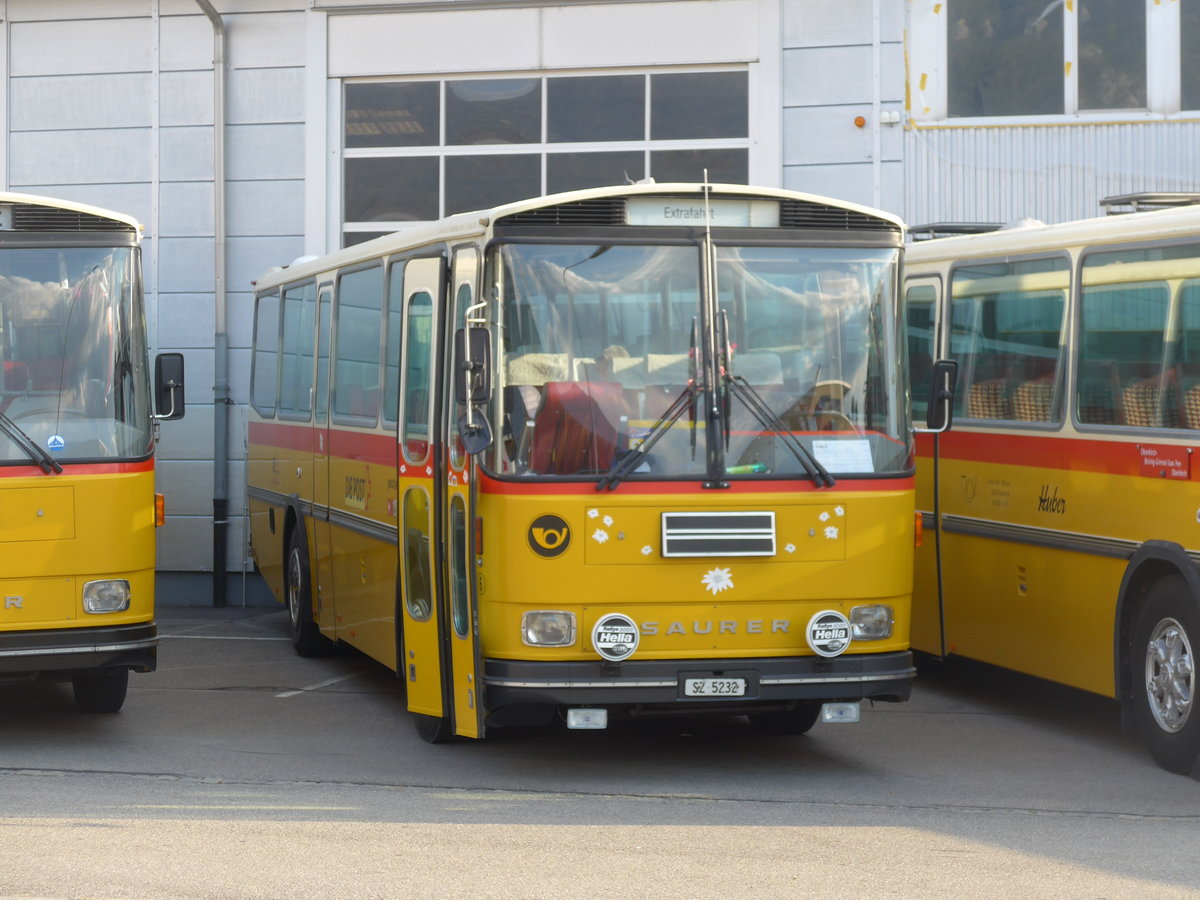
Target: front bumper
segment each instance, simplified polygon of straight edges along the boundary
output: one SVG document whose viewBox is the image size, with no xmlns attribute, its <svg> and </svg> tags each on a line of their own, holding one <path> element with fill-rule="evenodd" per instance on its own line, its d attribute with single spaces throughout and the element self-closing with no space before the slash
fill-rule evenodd
<svg viewBox="0 0 1200 900">
<path fill-rule="evenodd" d="M 863 700 L 902 701 L 909 699 L 915 670 L 910 651 L 880 654 L 846 655 L 829 659 L 817 657 L 791 657 L 751 659 L 642 660 L 606 665 L 599 661 L 567 662 L 538 662 L 484 659 L 485 705 L 489 711 L 516 705 L 593 706 L 631 705 L 701 711 L 709 705 L 758 706 L 816 699 L 822 702 Z M 683 678 L 689 676 L 745 677 L 747 694 L 739 698 L 701 699 L 683 696 Z"/>
<path fill-rule="evenodd" d="M 0 675 L 41 674 L 112 668 L 129 668 L 143 673 L 156 670 L 158 640 L 156 622 L 129 625 L 9 632 L 0 633 Z"/>
</svg>

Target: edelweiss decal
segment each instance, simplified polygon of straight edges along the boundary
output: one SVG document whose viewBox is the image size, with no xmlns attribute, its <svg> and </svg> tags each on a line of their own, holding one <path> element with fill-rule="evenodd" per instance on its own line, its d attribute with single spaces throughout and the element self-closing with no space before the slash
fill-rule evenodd
<svg viewBox="0 0 1200 900">
<path fill-rule="evenodd" d="M 734 587 L 730 569 L 726 568 L 714 568 L 705 574 L 702 579 L 702 583 L 708 591 L 714 595 Z"/>
</svg>

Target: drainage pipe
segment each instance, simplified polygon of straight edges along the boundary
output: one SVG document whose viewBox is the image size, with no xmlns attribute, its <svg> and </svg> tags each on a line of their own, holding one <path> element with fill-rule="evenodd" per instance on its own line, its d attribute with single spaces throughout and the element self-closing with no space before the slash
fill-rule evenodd
<svg viewBox="0 0 1200 900">
<path fill-rule="evenodd" d="M 226 606 L 228 505 L 228 408 L 231 402 L 228 375 L 228 340 L 226 323 L 227 303 L 226 289 L 225 142 L 225 47 L 226 30 L 223 19 L 208 0 L 195 0 L 212 25 L 214 44 L 214 158 L 213 169 L 214 191 L 214 401 L 214 446 L 213 531 L 212 565 L 213 579 L 213 606 L 220 607 Z"/>
</svg>

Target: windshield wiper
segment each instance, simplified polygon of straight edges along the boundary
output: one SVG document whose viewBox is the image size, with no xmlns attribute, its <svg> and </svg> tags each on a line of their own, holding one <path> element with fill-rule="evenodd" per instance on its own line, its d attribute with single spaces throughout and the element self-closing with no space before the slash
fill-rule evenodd
<svg viewBox="0 0 1200 900">
<path fill-rule="evenodd" d="M 728 313 L 722 309 L 719 320 L 719 365 L 723 394 L 724 429 L 723 434 L 726 450 L 729 446 L 731 411 L 730 395 L 735 393 L 765 429 L 775 432 L 801 464 L 807 474 L 818 487 L 833 487 L 837 481 L 828 471 L 780 420 L 761 396 L 746 379 L 733 373 L 733 350 L 729 337 Z"/>
<path fill-rule="evenodd" d="M 697 355 L 698 323 L 695 316 L 692 321 L 688 376 L 688 383 L 663 414 L 654 424 L 639 445 L 615 461 L 608 472 L 597 483 L 596 490 L 613 490 L 623 479 L 640 466 L 657 440 L 676 422 L 690 406 L 693 410 L 701 389 L 697 384 Z M 696 453 L 696 430 L 694 426 L 690 431 L 690 444 L 693 461 Z"/>
<path fill-rule="evenodd" d="M 616 460 L 610 469 L 597 483 L 596 490 L 613 490 L 625 477 L 638 468 L 646 457 L 653 446 L 695 401 L 697 390 L 693 384 L 688 384 L 673 401 L 661 418 L 657 420 L 647 435 L 636 448 L 632 449 Z"/>
<path fill-rule="evenodd" d="M 55 459 L 5 413 L 0 410 L 0 430 L 4 431 L 17 446 L 24 450 L 31 460 L 38 464 L 45 474 L 56 473 L 61 473 L 64 468 Z"/>
<path fill-rule="evenodd" d="M 769 407 L 758 392 L 754 389 L 744 377 L 726 373 L 726 385 L 742 402 L 767 430 L 775 432 L 800 463 L 806 473 L 818 487 L 833 487 L 836 483 L 836 479 L 795 436 Z"/>
</svg>

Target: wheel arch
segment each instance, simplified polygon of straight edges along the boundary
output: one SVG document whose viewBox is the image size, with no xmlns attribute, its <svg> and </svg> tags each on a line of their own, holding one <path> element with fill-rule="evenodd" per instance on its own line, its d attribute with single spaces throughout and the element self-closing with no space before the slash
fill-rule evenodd
<svg viewBox="0 0 1200 900">
<path fill-rule="evenodd" d="M 1114 627 L 1114 696 L 1122 703 L 1122 726 L 1126 727 L 1129 713 L 1127 701 L 1132 697 L 1132 685 L 1129 675 L 1132 635 L 1138 612 L 1149 589 L 1158 581 L 1171 575 L 1180 575 L 1187 584 L 1192 597 L 1200 606 L 1200 571 L 1181 545 L 1166 541 L 1147 541 L 1133 553 L 1125 570 L 1119 590 Z"/>
<path fill-rule="evenodd" d="M 288 496 L 284 505 L 284 523 L 281 535 L 284 555 L 286 557 L 288 547 L 290 543 L 293 531 L 298 527 L 303 528 L 304 514 L 301 501 L 296 493 Z M 307 549 L 307 536 L 305 532 L 303 539 Z"/>
</svg>

